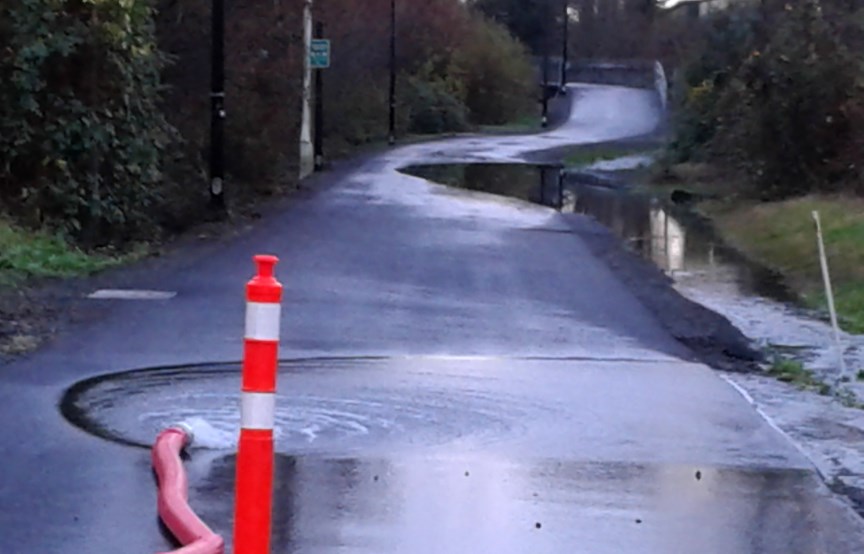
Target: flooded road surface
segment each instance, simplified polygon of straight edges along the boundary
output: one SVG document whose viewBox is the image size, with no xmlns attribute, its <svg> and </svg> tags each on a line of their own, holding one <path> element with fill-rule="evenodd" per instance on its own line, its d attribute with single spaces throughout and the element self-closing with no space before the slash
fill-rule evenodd
<svg viewBox="0 0 864 554">
<path fill-rule="evenodd" d="M 394 358 L 300 360 L 283 364 L 279 385 L 280 397 L 277 417 L 278 451 L 287 454 L 371 455 L 482 452 L 501 457 L 540 456 L 612 461 L 633 460 L 658 463 L 697 461 L 710 465 L 807 467 L 807 462 L 754 414 L 726 410 L 741 400 L 736 391 L 723 385 L 706 367 L 677 361 L 542 360 L 513 358 L 401 357 Z M 210 450 L 233 450 L 238 432 L 238 365 L 217 365 L 120 373 L 85 381 L 72 388 L 64 400 L 64 413 L 84 430 L 109 439 L 148 447 L 161 429 L 185 420 L 202 432 L 197 445 Z"/>
<path fill-rule="evenodd" d="M 779 275 L 751 262 L 720 239 L 707 221 L 692 212 L 688 206 L 674 203 L 668 194 L 633 191 L 625 186 L 598 185 L 598 179 L 590 174 L 569 174 L 559 182 L 560 167 L 505 164 L 414 166 L 403 169 L 406 173 L 453 186 L 505 195 L 559 209 L 565 213 L 585 214 L 597 220 L 623 240 L 629 249 L 650 260 L 675 280 L 676 288 L 686 296 L 725 316 L 748 336 L 783 355 L 803 361 L 828 383 L 833 383 L 839 376 L 838 366 L 832 331 L 828 323 L 815 314 L 802 309 Z M 864 368 L 864 337 L 844 334 L 845 360 L 848 368 Z M 601 161 L 590 166 L 592 171 L 606 172 L 632 168 L 650 161 L 648 157 L 635 155 L 618 159 Z M 864 386 L 851 383 L 851 387 L 864 399 Z"/>
<path fill-rule="evenodd" d="M 625 137 L 650 131 L 660 119 L 653 92 L 611 87 L 574 87 L 572 119 L 560 129 L 532 137 L 469 137 L 397 148 L 310 180 L 305 191 L 264 215 L 253 227 L 217 240 L 185 243 L 163 257 L 103 275 L 94 289 L 168 290 L 172 296 L 149 301 L 103 300 L 78 325 L 42 350 L 0 370 L 0 414 L 9 432 L 0 433 L 0 552 L 37 554 L 161 552 L 171 547 L 157 523 L 155 489 L 147 444 L 161 427 L 186 418 L 197 427 L 200 442 L 188 458 L 192 505 L 214 529 L 230 537 L 233 481 L 232 462 L 243 347 L 244 284 L 252 277 L 252 254 L 271 253 L 282 259 L 276 273 L 285 285 L 280 353 L 286 359 L 279 388 L 279 461 L 275 553 L 473 553 L 478 552 L 640 554 L 858 554 L 864 541 L 864 521 L 820 484 L 806 458 L 759 415 L 735 389 L 695 359 L 621 279 L 619 272 L 594 253 L 596 235 L 573 233 L 572 216 L 541 206 L 482 192 L 455 189 L 397 172 L 402 167 L 448 161 L 509 161 L 523 159 L 532 150 Z M 587 218 L 579 218 L 586 228 L 603 230 Z"/>
<path fill-rule="evenodd" d="M 644 193 L 633 193 L 628 188 L 598 185 L 598 179 L 587 175 L 566 174 L 562 166 L 550 165 L 486 164 L 452 164 L 408 166 L 402 172 L 450 186 L 508 196 L 558 209 L 564 213 L 576 213 L 590 216 L 615 233 L 631 250 L 652 261 L 661 269 L 683 284 L 697 277 L 707 278 L 711 276 L 734 287 L 738 294 L 763 296 L 783 302 L 795 300 L 778 275 L 748 262 L 739 253 L 723 244 L 716 236 L 708 223 L 696 216 L 686 207 L 676 205 L 666 197 Z M 600 167 L 617 167 L 618 159 L 596 163 Z M 637 160 L 645 160 L 640 156 L 633 156 Z"/>
<path fill-rule="evenodd" d="M 491 552 L 505 554 L 587 552 L 594 554 L 820 554 L 826 552 L 858 552 L 860 537 L 845 535 L 851 521 L 839 505 L 825 507 L 819 483 L 808 470 L 748 470 L 687 465 L 607 464 L 562 460 L 515 460 L 481 456 L 436 456 L 378 459 L 302 457 L 277 457 L 276 472 L 279 477 L 274 499 L 273 554 L 348 552 L 370 554 L 423 554 Z M 193 495 L 204 507 L 200 515 L 228 534 L 230 483 L 234 470 L 234 457 L 221 457 L 199 464 L 192 460 Z"/>
<path fill-rule="evenodd" d="M 823 317 L 800 307 L 800 303 L 778 274 L 751 262 L 719 238 L 709 223 L 685 206 L 678 205 L 657 194 L 629 192 L 626 188 L 599 187 L 571 175 L 564 186 L 564 210 L 590 215 L 602 223 L 628 244 L 632 250 L 649 259 L 674 279 L 677 288 L 682 294 L 724 316 L 762 347 L 803 362 L 824 381 L 833 385 L 840 376 L 838 358 L 831 327 Z M 844 334 L 844 359 L 849 368 L 864 368 L 864 337 Z M 864 386 L 852 382 L 848 386 L 864 399 Z"/>
<path fill-rule="evenodd" d="M 568 121 L 552 130 L 539 134 L 520 136 L 479 136 L 458 138 L 444 141 L 406 146 L 382 157 L 382 161 L 397 169 L 409 165 L 439 163 L 522 162 L 529 153 L 574 145 L 599 143 L 644 135 L 653 132 L 662 120 L 655 91 L 634 88 L 581 84 L 569 86 L 568 97 L 572 99 L 576 108 L 571 113 Z"/>
<path fill-rule="evenodd" d="M 733 389 L 718 387 L 715 375 L 704 367 L 688 364 L 528 360 L 403 358 L 399 359 L 300 360 L 283 365 L 278 402 L 274 553 L 310 553 L 569 552 L 661 554 L 679 553 L 756 554 L 855 552 L 860 526 L 846 506 L 831 497 L 798 451 L 753 414 L 734 408 L 742 401 Z M 67 399 L 87 421 L 88 430 L 108 437 L 147 444 L 161 427 L 192 416 L 197 439 L 186 465 L 190 474 L 192 503 L 210 526 L 230 539 L 235 455 L 237 366 L 213 366 L 123 373 L 81 385 Z"/>
<path fill-rule="evenodd" d="M 410 166 L 400 169 L 403 173 L 452 187 L 510 197 L 550 207 L 560 208 L 563 173 L 564 166 L 559 165 L 479 163 L 475 164 L 439 164 Z"/>
</svg>

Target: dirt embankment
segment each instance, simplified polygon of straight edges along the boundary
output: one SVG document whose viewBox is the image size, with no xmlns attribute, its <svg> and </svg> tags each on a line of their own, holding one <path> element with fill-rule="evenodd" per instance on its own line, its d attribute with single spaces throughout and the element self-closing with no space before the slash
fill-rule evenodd
<svg viewBox="0 0 864 554">
<path fill-rule="evenodd" d="M 750 341 L 726 318 L 684 297 L 675 290 L 672 280 L 650 262 L 627 250 L 618 238 L 591 218 L 575 215 L 569 217 L 570 224 L 575 233 L 580 236 L 593 254 L 607 264 L 617 276 L 672 336 L 690 349 L 698 360 L 714 368 L 737 372 L 757 370 L 762 356 L 750 346 Z"/>
</svg>

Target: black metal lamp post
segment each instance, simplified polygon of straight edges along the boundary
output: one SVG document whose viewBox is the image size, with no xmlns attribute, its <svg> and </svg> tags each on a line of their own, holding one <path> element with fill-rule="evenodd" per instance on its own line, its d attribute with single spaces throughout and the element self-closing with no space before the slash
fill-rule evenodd
<svg viewBox="0 0 864 554">
<path fill-rule="evenodd" d="M 224 0 L 213 0 L 212 7 L 211 87 L 211 126 L 209 172 L 210 172 L 210 206 L 214 213 L 221 214 L 227 209 L 224 194 L 224 163 L 223 154 L 225 110 L 224 31 Z"/>
<path fill-rule="evenodd" d="M 550 55 L 549 50 L 550 44 L 548 32 L 544 34 L 542 68 L 542 117 L 541 124 L 544 129 L 548 126 L 549 96 L 548 90 L 549 86 L 549 69 Z"/>
<path fill-rule="evenodd" d="M 395 144 L 396 118 L 396 22 L 396 0 L 391 0 L 390 5 L 391 9 L 390 42 L 390 72 L 389 95 L 389 129 L 388 142 L 391 146 Z"/>
<path fill-rule="evenodd" d="M 320 68 L 315 70 L 315 121 L 314 144 L 314 163 L 316 171 L 324 168 L 324 100 L 323 69 Z M 324 39 L 324 22 L 318 22 L 316 26 L 315 37 L 319 39 Z"/>
<path fill-rule="evenodd" d="M 566 95 L 567 91 L 567 76 L 569 49 L 569 0 L 562 0 L 563 10 L 563 28 L 562 51 L 561 69 L 560 92 L 562 95 Z"/>
</svg>

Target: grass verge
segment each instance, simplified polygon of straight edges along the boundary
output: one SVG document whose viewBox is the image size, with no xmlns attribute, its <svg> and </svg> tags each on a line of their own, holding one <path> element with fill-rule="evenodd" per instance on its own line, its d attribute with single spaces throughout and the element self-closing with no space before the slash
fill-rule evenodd
<svg viewBox="0 0 864 554">
<path fill-rule="evenodd" d="M 104 252 L 85 252 L 71 245 L 61 237 L 47 232 L 35 232 L 24 230 L 0 218 L 0 363 L 7 356 L 14 356 L 27 353 L 37 348 L 53 331 L 57 314 L 40 302 L 38 294 L 34 294 L 33 279 L 50 278 L 66 278 L 86 275 L 139 258 L 147 253 L 147 248 L 139 248 L 123 255 Z"/>
<path fill-rule="evenodd" d="M 657 152 L 657 141 L 646 140 L 642 141 L 636 140 L 627 142 L 612 142 L 575 146 L 567 148 L 563 155 L 563 163 L 570 168 L 582 168 L 598 162 L 614 160 L 620 158 L 637 155 L 651 155 Z M 644 173 L 648 173 L 646 165 Z M 635 179 L 639 182 L 644 179 Z"/>
<path fill-rule="evenodd" d="M 781 272 L 795 291 L 799 293 L 809 306 L 820 309 L 827 309 L 819 260 L 816 235 L 812 212 L 820 211 L 825 242 L 838 312 L 843 328 L 852 333 L 864 333 L 864 215 L 864 199 L 841 196 L 808 196 L 779 202 L 751 204 L 737 202 L 711 203 L 705 206 L 721 233 L 734 246 L 752 258 Z"/>
<path fill-rule="evenodd" d="M 518 117 L 511 122 L 501 125 L 483 125 L 477 126 L 476 131 L 485 134 L 490 134 L 494 135 L 503 134 L 507 135 L 514 134 L 529 134 L 539 132 L 543 130 L 540 117 L 533 114 L 527 114 Z"/>
<path fill-rule="evenodd" d="M 830 386 L 815 377 L 814 373 L 804 367 L 803 363 L 799 361 L 780 357 L 776 357 L 768 371 L 769 374 L 773 376 L 778 380 L 782 382 L 793 384 L 803 389 L 814 390 L 824 395 L 830 394 L 831 390 Z"/>
<path fill-rule="evenodd" d="M 623 154 L 619 151 L 611 150 L 604 150 L 600 149 L 596 150 L 584 149 L 586 150 L 576 151 L 570 154 L 565 158 L 564 163 L 570 167 L 576 167 L 587 166 L 597 162 L 613 160 L 628 154 Z"/>
<path fill-rule="evenodd" d="M 134 257 L 138 257 L 140 252 L 122 256 L 103 253 L 87 253 L 69 244 L 61 237 L 45 232 L 36 232 L 26 231 L 14 226 L 0 218 L 0 285 L 12 286 L 23 282 L 28 278 L 61 277 L 73 277 L 91 274 L 104 269 L 118 265 Z"/>
</svg>

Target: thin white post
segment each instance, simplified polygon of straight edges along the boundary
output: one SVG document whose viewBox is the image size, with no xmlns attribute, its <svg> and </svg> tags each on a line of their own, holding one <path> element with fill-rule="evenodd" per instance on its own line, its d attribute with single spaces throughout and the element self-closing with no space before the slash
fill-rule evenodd
<svg viewBox="0 0 864 554">
<path fill-rule="evenodd" d="M 299 177 L 302 179 L 314 173 L 314 146 L 312 140 L 311 104 L 312 98 L 312 70 L 310 62 L 310 57 L 313 34 L 312 8 L 313 0 L 305 0 L 304 5 L 303 23 L 304 53 L 303 67 L 304 67 L 302 94 L 302 114 L 300 144 Z"/>
<path fill-rule="evenodd" d="M 817 239 L 819 250 L 820 261 L 829 311 L 834 334 L 835 343 L 840 371 L 840 375 L 838 381 L 847 374 L 844 356 L 841 334 L 838 321 L 829 269 L 823 236 L 820 215 L 818 211 L 813 211 L 812 215 L 815 222 L 817 234 Z"/>
</svg>

